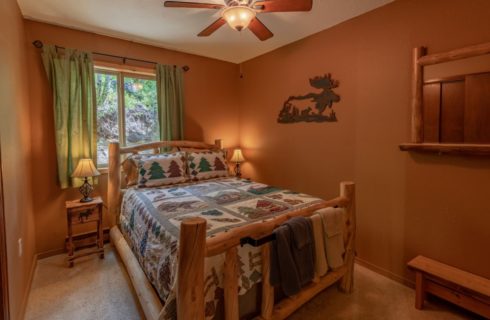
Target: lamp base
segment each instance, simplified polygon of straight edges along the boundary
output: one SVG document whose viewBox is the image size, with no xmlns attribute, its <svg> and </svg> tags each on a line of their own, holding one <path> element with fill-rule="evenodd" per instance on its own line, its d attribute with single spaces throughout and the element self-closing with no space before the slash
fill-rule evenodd
<svg viewBox="0 0 490 320">
<path fill-rule="evenodd" d="M 240 179 L 242 176 L 240 168 L 240 163 L 237 162 L 235 168 L 235 175 L 237 179 Z"/>
<path fill-rule="evenodd" d="M 87 198 L 83 197 L 85 198 L 80 199 L 80 203 L 85 203 L 92 202 L 93 200 L 93 198 L 89 197 L 85 197 Z"/>
<path fill-rule="evenodd" d="M 80 192 L 83 196 L 82 200 L 81 198 L 80 201 L 81 203 L 85 203 L 93 201 L 93 200 L 90 196 L 90 195 L 93 190 L 93 186 L 88 182 L 88 178 L 86 176 L 83 184 L 79 189 Z"/>
</svg>

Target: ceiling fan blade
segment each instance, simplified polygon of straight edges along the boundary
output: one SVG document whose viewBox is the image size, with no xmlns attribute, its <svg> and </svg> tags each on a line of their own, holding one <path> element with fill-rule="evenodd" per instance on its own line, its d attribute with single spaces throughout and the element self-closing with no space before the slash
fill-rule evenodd
<svg viewBox="0 0 490 320">
<path fill-rule="evenodd" d="M 182 8 L 194 8 L 215 9 L 220 9 L 224 7 L 224 5 L 216 4 L 204 3 L 190 2 L 170 1 L 165 1 L 164 4 L 165 7 Z"/>
<path fill-rule="evenodd" d="M 258 18 L 254 18 L 250 23 L 248 27 L 261 41 L 265 41 L 273 36 L 273 34 Z"/>
<path fill-rule="evenodd" d="M 213 33 L 227 22 L 222 18 L 220 18 L 214 22 L 198 34 L 199 37 L 203 37 L 211 35 Z"/>
<path fill-rule="evenodd" d="M 288 12 L 307 11 L 311 11 L 312 7 L 312 0 L 261 0 L 255 2 L 252 7 L 259 12 Z"/>
</svg>

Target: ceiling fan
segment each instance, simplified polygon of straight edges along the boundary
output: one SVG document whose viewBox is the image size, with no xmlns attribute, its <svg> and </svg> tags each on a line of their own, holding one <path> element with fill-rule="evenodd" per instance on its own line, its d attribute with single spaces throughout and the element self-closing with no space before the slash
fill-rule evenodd
<svg viewBox="0 0 490 320">
<path fill-rule="evenodd" d="M 198 34 L 201 37 L 209 36 L 226 23 L 235 30 L 240 31 L 248 27 L 261 41 L 265 41 L 274 35 L 256 16 L 257 13 L 282 12 L 287 12 L 310 11 L 312 8 L 312 0 L 224 0 L 224 4 L 172 1 L 165 1 L 163 6 L 173 8 L 196 8 L 222 10 L 221 17 Z"/>
</svg>

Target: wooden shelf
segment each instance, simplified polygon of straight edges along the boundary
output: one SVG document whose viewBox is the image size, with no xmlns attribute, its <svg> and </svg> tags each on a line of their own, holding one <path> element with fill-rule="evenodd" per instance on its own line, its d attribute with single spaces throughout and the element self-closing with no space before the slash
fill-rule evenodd
<svg viewBox="0 0 490 320">
<path fill-rule="evenodd" d="M 403 151 L 424 152 L 444 154 L 474 155 L 485 156 L 490 156 L 490 144 L 465 144 L 443 143 L 404 143 L 399 145 L 400 150 Z"/>
</svg>

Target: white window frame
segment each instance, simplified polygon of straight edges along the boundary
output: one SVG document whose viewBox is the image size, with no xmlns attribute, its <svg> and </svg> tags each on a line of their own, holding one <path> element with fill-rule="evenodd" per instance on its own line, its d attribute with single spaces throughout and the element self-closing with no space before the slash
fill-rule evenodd
<svg viewBox="0 0 490 320">
<path fill-rule="evenodd" d="M 117 78 L 118 106 L 118 120 L 119 142 L 121 146 L 126 146 L 126 122 L 124 88 L 124 81 L 126 77 L 130 78 L 134 78 L 146 80 L 156 80 L 156 74 L 151 72 L 137 71 L 121 68 L 108 67 L 104 66 L 96 65 L 94 67 L 94 74 L 99 73 L 111 75 L 115 75 Z M 98 162 L 97 167 L 101 169 L 107 169 L 109 164 L 99 164 Z M 157 119 L 160 126 L 160 119 Z M 96 107 L 96 113 L 97 111 L 97 106 Z"/>
</svg>

